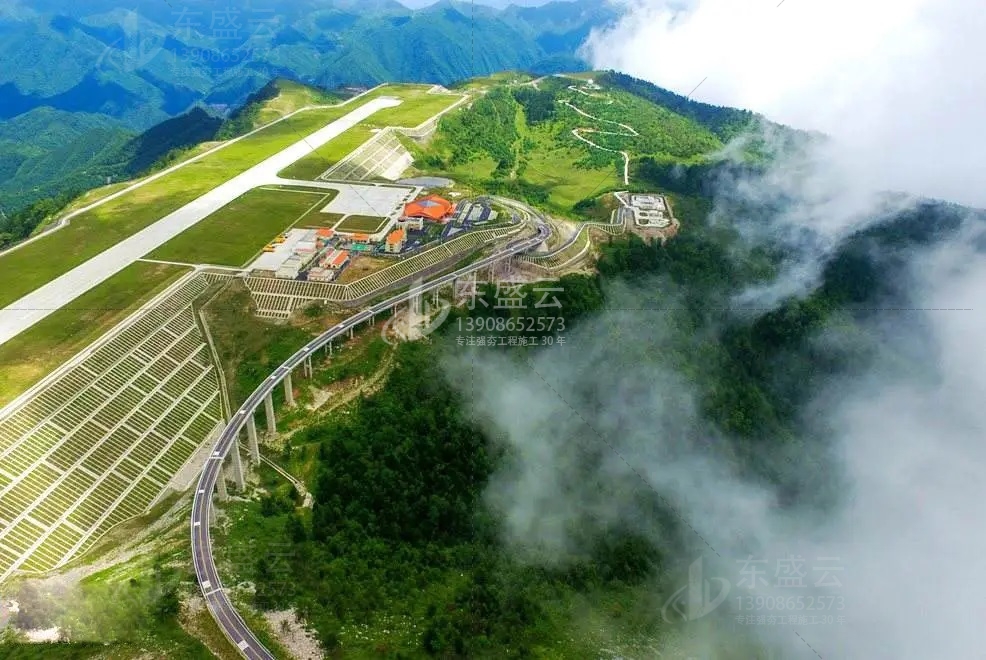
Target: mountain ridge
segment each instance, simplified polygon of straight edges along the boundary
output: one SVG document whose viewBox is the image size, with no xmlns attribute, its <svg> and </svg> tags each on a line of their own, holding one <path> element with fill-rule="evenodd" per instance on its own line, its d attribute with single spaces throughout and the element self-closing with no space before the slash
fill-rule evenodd
<svg viewBox="0 0 986 660">
<path fill-rule="evenodd" d="M 11 64 L 0 72 L 0 135 L 25 138 L 51 129 L 43 120 L 65 123 L 70 115 L 81 114 L 107 133 L 101 138 L 116 144 L 199 106 L 219 115 L 240 105 L 275 78 L 286 78 L 326 89 L 349 86 L 369 86 L 392 81 L 446 84 L 503 70 L 523 70 L 545 73 L 585 69 L 587 65 L 576 55 L 584 34 L 617 18 L 618 13 L 601 0 L 550 3 L 534 10 L 495 9 L 446 0 L 425 9 L 412 10 L 393 0 L 305 0 L 285 5 L 276 12 L 250 8 L 247 0 L 236 0 L 222 12 L 206 0 L 190 0 L 177 9 L 156 0 L 135 0 L 130 10 L 121 10 L 115 0 L 70 3 L 63 0 L 39 0 L 30 4 L 15 2 L 0 9 L 0 59 Z M 68 121 L 76 130 L 61 130 L 64 142 L 46 151 L 25 147 L 23 139 L 11 139 L 0 153 L 0 172 L 8 175 L 0 185 L 0 209 L 16 210 L 39 198 L 75 188 L 80 182 L 52 163 L 53 152 L 90 155 L 94 168 L 102 162 L 80 123 Z M 88 177 L 83 188 L 98 184 Z"/>
</svg>

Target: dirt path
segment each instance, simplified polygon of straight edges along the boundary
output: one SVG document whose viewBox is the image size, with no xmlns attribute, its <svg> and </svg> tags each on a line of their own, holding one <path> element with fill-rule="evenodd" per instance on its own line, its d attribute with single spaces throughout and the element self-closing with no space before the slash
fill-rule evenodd
<svg viewBox="0 0 986 660">
<path fill-rule="evenodd" d="M 629 172 L 630 156 L 628 152 L 611 149 L 603 147 L 584 137 L 582 133 L 606 135 L 614 135 L 626 137 L 639 137 L 639 133 L 631 126 L 621 123 L 596 117 L 583 111 L 567 100 L 563 100 L 561 103 L 583 116 L 598 122 L 612 124 L 625 130 L 623 132 L 607 131 L 591 128 L 578 128 L 572 130 L 573 137 L 595 148 L 608 152 L 621 154 L 624 159 L 624 185 L 629 185 Z"/>
</svg>

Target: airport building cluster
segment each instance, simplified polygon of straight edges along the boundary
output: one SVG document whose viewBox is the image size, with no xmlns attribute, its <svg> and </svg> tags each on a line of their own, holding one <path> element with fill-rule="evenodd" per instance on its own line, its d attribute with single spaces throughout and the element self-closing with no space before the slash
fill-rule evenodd
<svg viewBox="0 0 986 660">
<path fill-rule="evenodd" d="M 332 228 L 310 229 L 292 229 L 281 235 L 264 248 L 265 255 L 252 265 L 254 270 L 272 272 L 274 277 L 281 279 L 333 282 L 361 255 L 392 257 L 419 250 L 425 245 L 436 240 L 444 240 L 454 235 L 496 220 L 498 216 L 487 198 L 461 202 L 457 205 L 437 195 L 429 195 L 407 203 L 388 223 L 381 218 L 381 225 L 373 233 L 344 231 L 347 219 L 343 219 Z"/>
</svg>

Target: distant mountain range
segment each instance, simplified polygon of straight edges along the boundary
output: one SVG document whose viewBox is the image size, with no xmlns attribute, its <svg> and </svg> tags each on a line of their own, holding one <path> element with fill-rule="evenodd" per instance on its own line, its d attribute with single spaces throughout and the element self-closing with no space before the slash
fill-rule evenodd
<svg viewBox="0 0 986 660">
<path fill-rule="evenodd" d="M 500 9 L 506 8 L 512 5 L 520 7 L 535 7 L 547 4 L 553 0 L 476 0 L 477 4 L 484 5 Z M 440 0 L 397 0 L 406 7 L 413 9 L 421 9 L 432 5 Z M 566 2 L 572 2 L 576 0 L 559 0 Z"/>
<path fill-rule="evenodd" d="M 122 10 L 120 0 L 8 0 L 0 4 L 0 186 L 0 209 L 14 210 L 38 198 L 63 191 L 88 162 L 100 160 L 108 145 L 124 145 L 148 128 L 200 105 L 220 114 L 239 105 L 274 77 L 290 78 L 325 88 L 374 85 L 386 81 L 449 83 L 506 69 L 546 73 L 587 68 L 576 53 L 591 30 L 617 19 L 617 10 L 604 0 L 577 0 L 502 9 L 448 0 L 414 11 L 394 0 L 236 0 L 217 4 L 212 0 L 184 0 L 179 4 L 154 0 L 133 0 Z"/>
</svg>

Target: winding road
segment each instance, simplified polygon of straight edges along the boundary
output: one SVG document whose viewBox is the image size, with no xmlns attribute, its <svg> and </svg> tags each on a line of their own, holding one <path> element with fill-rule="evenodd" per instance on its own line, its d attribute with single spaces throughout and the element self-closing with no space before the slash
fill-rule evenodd
<svg viewBox="0 0 986 660">
<path fill-rule="evenodd" d="M 524 211 L 537 221 L 537 235 L 515 241 L 493 254 L 465 267 L 417 286 L 370 307 L 331 328 L 299 350 L 273 372 L 247 399 L 221 433 L 200 476 L 193 499 L 191 521 L 191 539 L 194 568 L 201 591 L 211 614 L 223 632 L 245 658 L 252 659 L 273 660 L 274 656 L 261 643 L 249 628 L 234 606 L 223 588 L 214 558 L 209 525 L 213 493 L 222 474 L 223 461 L 233 447 L 246 423 L 282 381 L 319 349 L 329 344 L 332 340 L 393 307 L 504 259 L 535 248 L 549 238 L 551 231 L 549 225 L 532 209 L 524 207 Z M 515 208 L 521 207 L 514 201 Z"/>
<path fill-rule="evenodd" d="M 626 137 L 639 137 L 639 133 L 632 127 L 626 124 L 621 123 L 596 117 L 583 111 L 568 101 L 563 100 L 561 103 L 583 116 L 598 122 L 612 124 L 620 127 L 627 132 L 604 131 L 591 128 L 578 128 L 572 130 L 572 134 L 581 141 L 586 143 L 595 148 L 612 153 L 618 153 L 622 155 L 624 159 L 624 185 L 629 185 L 629 172 L 630 156 L 628 152 L 615 150 L 603 147 L 582 136 L 581 133 L 591 133 L 605 135 L 614 135 Z"/>
</svg>

